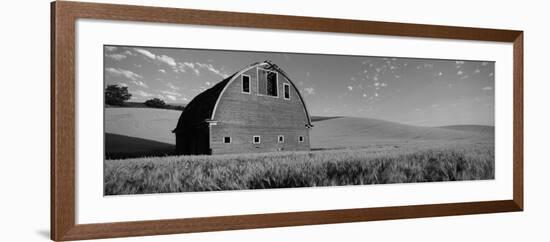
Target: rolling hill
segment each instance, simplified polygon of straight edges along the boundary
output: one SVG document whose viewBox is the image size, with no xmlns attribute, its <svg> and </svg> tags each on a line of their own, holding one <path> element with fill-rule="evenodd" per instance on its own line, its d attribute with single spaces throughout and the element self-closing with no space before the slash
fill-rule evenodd
<svg viewBox="0 0 550 242">
<path fill-rule="evenodd" d="M 407 125 L 381 120 L 365 118 L 339 117 L 312 117 L 314 127 L 310 133 L 310 137 L 312 149 L 328 149 L 366 147 L 375 146 L 389 146 L 394 147 L 420 143 L 430 145 L 435 143 L 462 142 L 492 142 L 494 138 L 494 127 L 488 126 L 462 125 L 438 127 L 424 127 Z M 105 108 L 105 114 L 106 150 L 107 154 L 122 154 L 135 157 L 142 154 L 158 155 L 168 154 L 175 144 L 175 136 L 170 132 L 175 127 L 181 111 L 163 109 L 141 108 Z"/>
<path fill-rule="evenodd" d="M 441 142 L 479 140 L 493 140 L 494 134 L 487 132 L 473 132 L 472 130 L 464 128 L 463 130 L 457 128 L 425 127 L 408 125 L 376 119 L 344 117 L 339 117 L 312 123 L 314 126 L 310 133 L 312 148 L 324 148 L 363 147 L 375 144 L 399 144 L 415 142 L 432 142 L 437 141 Z"/>
</svg>

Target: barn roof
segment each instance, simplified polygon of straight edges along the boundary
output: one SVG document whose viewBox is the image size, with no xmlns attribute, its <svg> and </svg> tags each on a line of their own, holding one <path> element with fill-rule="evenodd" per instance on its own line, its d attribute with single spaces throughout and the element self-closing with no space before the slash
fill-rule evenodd
<svg viewBox="0 0 550 242">
<path fill-rule="evenodd" d="M 258 66 L 265 65 L 275 69 L 287 78 L 292 85 L 294 85 L 286 73 L 283 71 L 276 65 L 268 61 L 254 63 L 246 67 L 221 81 L 210 88 L 199 94 L 185 107 L 179 119 L 176 128 L 171 132 L 176 133 L 183 131 L 184 127 L 193 127 L 202 124 L 206 121 L 210 121 L 214 113 L 220 96 L 223 92 L 228 84 L 233 80 L 235 76 L 238 76 L 245 71 Z M 308 111 L 303 100 L 299 92 L 297 93 L 304 104 L 305 111 L 308 119 L 308 125 L 312 126 Z"/>
</svg>

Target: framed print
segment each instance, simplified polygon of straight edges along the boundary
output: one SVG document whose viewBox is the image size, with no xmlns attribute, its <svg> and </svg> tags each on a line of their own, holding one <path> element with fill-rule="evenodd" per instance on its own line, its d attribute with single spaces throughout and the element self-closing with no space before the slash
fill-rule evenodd
<svg viewBox="0 0 550 242">
<path fill-rule="evenodd" d="M 73 240 L 336 223 L 518 211 L 523 209 L 523 32 L 519 31 L 214 11 L 71 2 L 52 2 L 52 43 L 51 240 Z"/>
</svg>

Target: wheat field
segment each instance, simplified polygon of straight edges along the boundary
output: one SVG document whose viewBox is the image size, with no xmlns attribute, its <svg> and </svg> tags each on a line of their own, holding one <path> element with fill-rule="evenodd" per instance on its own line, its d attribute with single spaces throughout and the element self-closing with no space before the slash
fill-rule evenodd
<svg viewBox="0 0 550 242">
<path fill-rule="evenodd" d="M 106 160 L 104 168 L 104 195 L 186 192 L 280 188 L 380 184 L 494 179 L 494 144 L 490 142 L 468 143 L 450 142 L 397 148 L 392 146 L 357 149 L 323 150 L 319 151 L 205 156 L 182 156 L 152 157 L 118 160 Z"/>
</svg>

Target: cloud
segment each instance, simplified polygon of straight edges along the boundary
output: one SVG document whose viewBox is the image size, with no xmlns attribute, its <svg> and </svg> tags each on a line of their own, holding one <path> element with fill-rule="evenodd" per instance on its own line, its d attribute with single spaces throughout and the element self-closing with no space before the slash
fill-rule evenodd
<svg viewBox="0 0 550 242">
<path fill-rule="evenodd" d="M 155 94 L 148 93 L 142 90 L 138 90 L 134 92 L 131 93 L 142 97 L 153 97 L 154 95 Z"/>
<path fill-rule="evenodd" d="M 194 63 L 187 62 L 183 62 L 182 64 L 192 69 L 196 68 L 194 67 Z"/>
<path fill-rule="evenodd" d="M 464 61 L 456 61 L 455 62 L 457 65 L 461 65 L 465 63 Z"/>
<path fill-rule="evenodd" d="M 494 89 L 490 86 L 485 86 L 487 87 L 483 87 L 482 90 L 486 91 L 490 91 Z"/>
<path fill-rule="evenodd" d="M 134 48 L 133 50 L 149 58 L 154 60 L 156 59 L 156 55 L 152 53 L 151 52 L 144 49 L 138 48 Z"/>
<path fill-rule="evenodd" d="M 481 65 L 484 66 L 488 65 L 490 63 L 486 62 L 482 62 Z"/>
<path fill-rule="evenodd" d="M 143 82 L 139 80 L 133 80 L 132 83 L 134 83 L 136 85 L 144 88 L 148 88 L 148 86 Z"/>
<path fill-rule="evenodd" d="M 307 87 L 309 88 L 305 88 L 304 90 L 307 94 L 312 95 L 316 94 L 315 93 L 315 89 L 312 87 Z"/>
<path fill-rule="evenodd" d="M 162 62 L 169 65 L 170 66 L 174 67 L 176 66 L 176 62 L 175 62 L 174 58 L 164 55 L 161 55 L 156 57 L 158 61 Z"/>
<path fill-rule="evenodd" d="M 388 85 L 385 83 L 381 83 L 380 86 L 382 87 L 386 87 Z"/>
<path fill-rule="evenodd" d="M 199 67 L 207 70 L 221 77 L 224 77 L 224 79 L 227 75 L 220 70 L 215 68 L 212 64 L 208 64 L 200 63 L 196 62 L 195 64 Z"/>
<path fill-rule="evenodd" d="M 443 74 L 444 73 L 440 72 L 439 71 L 438 76 L 442 76 Z"/>
<path fill-rule="evenodd" d="M 347 87 L 349 91 L 352 91 L 353 89 L 353 87 L 351 86 L 349 86 Z"/>
<path fill-rule="evenodd" d="M 461 70 L 460 69 L 457 73 L 457 75 L 461 75 L 465 73 Z"/>
<path fill-rule="evenodd" d="M 116 76 L 123 76 L 134 81 L 142 77 L 142 76 L 131 71 L 118 68 L 114 68 L 110 67 L 105 69 L 107 72 L 112 74 Z"/>
<path fill-rule="evenodd" d="M 165 85 L 168 87 L 173 90 L 178 90 L 181 89 L 173 84 L 174 83 L 169 82 Z"/>
<path fill-rule="evenodd" d="M 166 55 L 156 55 L 153 53 L 147 50 L 139 48 L 134 48 L 133 50 L 138 53 L 141 54 L 146 57 L 153 60 L 166 64 L 172 67 L 176 67 L 177 64 L 174 58 L 171 57 Z"/>
<path fill-rule="evenodd" d="M 212 84 L 212 83 L 208 81 L 206 82 L 205 83 L 206 86 L 211 86 Z"/>
<path fill-rule="evenodd" d="M 162 73 L 166 73 L 166 70 L 162 69 L 157 70 Z"/>
<path fill-rule="evenodd" d="M 374 85 L 376 87 L 380 86 L 380 83 L 379 82 L 375 82 Z"/>
<path fill-rule="evenodd" d="M 137 55 L 129 50 L 125 50 L 127 51 L 124 51 L 124 54 L 128 56 L 135 56 Z"/>
<path fill-rule="evenodd" d="M 121 54 L 109 54 L 105 56 L 112 59 L 113 59 L 117 61 L 119 61 L 124 59 L 128 56 Z"/>
<path fill-rule="evenodd" d="M 364 92 L 362 95 L 363 98 L 366 98 L 367 96 L 366 92 L 365 94 Z"/>
<path fill-rule="evenodd" d="M 176 97 L 171 95 L 165 95 L 165 97 L 173 101 L 176 101 Z"/>
<path fill-rule="evenodd" d="M 117 47 L 111 46 L 105 46 L 105 49 L 108 51 L 116 51 L 117 49 Z"/>
<path fill-rule="evenodd" d="M 489 75 L 490 77 L 494 76 L 494 73 L 492 71 Z"/>
<path fill-rule="evenodd" d="M 160 92 L 162 93 L 162 94 L 174 96 L 178 96 L 178 97 L 182 95 L 179 93 L 167 90 L 164 90 Z"/>
<path fill-rule="evenodd" d="M 195 73 L 198 77 L 200 75 L 199 66 L 196 66 L 195 63 L 189 62 L 180 62 L 182 63 L 177 63 L 177 67 L 175 67 L 175 71 L 176 70 L 183 73 L 187 72 L 188 68 L 189 69 Z"/>
<path fill-rule="evenodd" d="M 476 74 L 480 73 L 480 69 L 476 69 L 474 72 L 474 74 Z"/>
<path fill-rule="evenodd" d="M 469 75 L 465 75 L 461 77 L 461 81 L 462 80 L 469 78 Z"/>
</svg>

